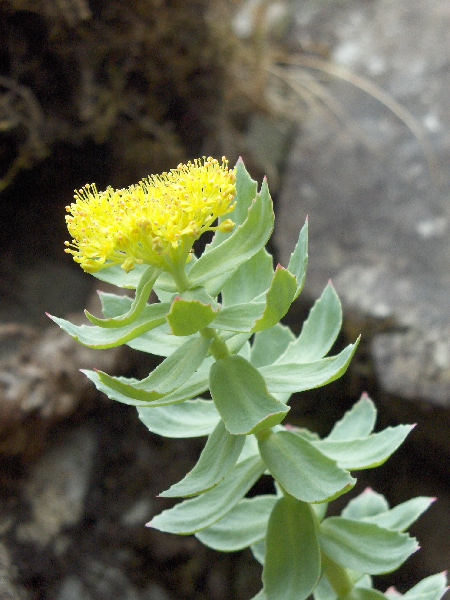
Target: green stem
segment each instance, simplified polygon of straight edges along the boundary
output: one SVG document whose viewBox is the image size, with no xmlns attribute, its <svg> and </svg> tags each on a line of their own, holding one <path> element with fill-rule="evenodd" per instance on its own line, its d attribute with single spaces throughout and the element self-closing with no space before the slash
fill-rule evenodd
<svg viewBox="0 0 450 600">
<path fill-rule="evenodd" d="M 214 329 L 209 328 L 205 328 L 199 331 L 203 338 L 213 339 L 210 349 L 212 355 L 216 361 L 230 356 L 230 353 L 226 344 L 220 337 Z"/>
<path fill-rule="evenodd" d="M 333 589 L 339 597 L 344 596 L 350 593 L 354 586 L 354 583 L 348 572 L 348 570 L 336 563 L 325 554 L 322 552 L 322 562 L 328 579 Z"/>
</svg>

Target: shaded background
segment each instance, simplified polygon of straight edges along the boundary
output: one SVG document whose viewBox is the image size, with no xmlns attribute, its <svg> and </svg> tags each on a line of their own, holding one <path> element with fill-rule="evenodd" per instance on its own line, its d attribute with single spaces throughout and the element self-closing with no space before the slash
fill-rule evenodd
<svg viewBox="0 0 450 600">
<path fill-rule="evenodd" d="M 148 433 L 131 409 L 98 396 L 78 370 L 84 366 L 143 378 L 153 364 L 127 348 L 98 352 L 82 348 L 46 320 L 44 311 L 81 320 L 81 308 L 93 304 L 98 281 L 82 273 L 63 251 L 65 205 L 70 204 L 74 189 L 88 182 L 119 187 L 201 155 L 228 156 L 232 165 L 240 154 L 255 179 L 268 175 L 278 217 L 273 251 L 285 265 L 307 212 L 310 216 L 311 264 L 305 292 L 288 319 L 297 332 L 308 308 L 331 276 L 342 299 L 346 318 L 340 346 L 362 333 L 364 342 L 347 376 L 319 392 L 303 394 L 293 401 L 293 419 L 323 433 L 367 389 L 380 409 L 380 426 L 401 421 L 420 423 L 406 446 L 380 470 L 363 474 L 355 494 L 369 484 L 395 504 L 417 494 L 440 497 L 414 530 L 424 547 L 401 571 L 379 582 L 381 589 L 394 582 L 402 591 L 424 576 L 450 567 L 449 413 L 450 395 L 450 203 L 446 166 L 450 157 L 449 112 L 450 8 L 445 0 L 417 1 L 360 0 L 303 2 L 143 0 L 6 0 L 0 5 L 0 296 L 0 489 L 0 597 L 9 599 L 104 600 L 114 597 L 133 600 L 246 599 L 259 590 L 260 569 L 248 552 L 221 556 L 202 547 L 193 537 L 179 538 L 146 529 L 143 524 L 168 504 L 156 495 L 183 476 L 201 450 L 202 441 L 165 441 Z"/>
</svg>

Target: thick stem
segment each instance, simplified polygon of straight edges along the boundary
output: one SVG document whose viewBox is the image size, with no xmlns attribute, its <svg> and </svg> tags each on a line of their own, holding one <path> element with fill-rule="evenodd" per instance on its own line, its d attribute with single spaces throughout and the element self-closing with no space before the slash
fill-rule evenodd
<svg viewBox="0 0 450 600">
<path fill-rule="evenodd" d="M 215 330 L 211 328 L 205 328 L 200 331 L 200 333 L 204 338 L 208 338 L 213 340 L 210 349 L 212 355 L 216 361 L 230 356 L 230 353 L 226 344 L 219 336 Z"/>
<path fill-rule="evenodd" d="M 338 596 L 344 596 L 350 593 L 354 586 L 354 583 L 347 570 L 330 559 L 326 554 L 322 553 L 322 563 L 331 586 Z"/>
</svg>

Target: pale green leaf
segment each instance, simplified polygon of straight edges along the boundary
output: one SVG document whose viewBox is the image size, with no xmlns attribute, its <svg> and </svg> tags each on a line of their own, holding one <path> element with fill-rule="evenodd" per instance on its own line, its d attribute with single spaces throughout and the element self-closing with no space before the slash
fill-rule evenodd
<svg viewBox="0 0 450 600">
<path fill-rule="evenodd" d="M 425 578 L 405 593 L 402 598 L 406 600 L 440 600 L 444 595 L 448 589 L 447 584 L 448 584 L 447 579 L 446 572 L 442 572 Z M 386 594 L 389 598 L 393 597 L 390 595 Z"/>
<path fill-rule="evenodd" d="M 142 263 L 142 265 L 136 265 L 134 269 L 127 273 L 119 265 L 106 268 L 92 274 L 93 276 L 102 281 L 125 289 L 136 289 L 138 286 L 142 276 L 149 266 Z"/>
<path fill-rule="evenodd" d="M 222 482 L 211 490 L 197 497 L 182 502 L 154 517 L 147 525 L 164 532 L 185 535 L 193 534 L 209 527 L 226 515 L 243 497 L 264 472 L 265 466 L 259 457 L 250 457 L 236 465 Z"/>
<path fill-rule="evenodd" d="M 211 368 L 210 375 L 210 391 L 217 409 L 229 432 L 236 435 L 244 435 L 255 432 L 267 427 L 271 427 L 281 422 L 290 409 L 269 394 L 264 380 L 258 370 L 242 357 L 237 355 L 232 355 L 214 362 Z"/>
<path fill-rule="evenodd" d="M 371 434 L 376 422 L 377 412 L 376 407 L 367 394 L 363 394 L 358 402 L 354 404 L 352 408 L 344 414 L 343 418 L 336 423 L 326 439 L 329 441 L 342 441 L 365 437 Z"/>
<path fill-rule="evenodd" d="M 228 513 L 220 520 L 210 527 L 196 534 L 196 537 L 204 544 L 209 547 L 218 551 L 227 552 L 234 552 L 245 548 L 265 538 L 268 520 L 272 509 L 278 498 L 274 495 L 262 495 L 250 499 L 244 498 Z"/>
<path fill-rule="evenodd" d="M 165 316 L 170 308 L 170 304 L 161 303 L 157 304 L 146 305 L 139 318 L 131 324 L 119 328 L 111 329 L 107 329 L 102 327 L 85 325 L 77 326 L 63 319 L 49 315 L 49 317 L 67 333 L 81 344 L 88 347 L 98 349 L 105 349 L 119 346 L 160 325 L 165 322 Z"/>
<path fill-rule="evenodd" d="M 96 317 L 86 310 L 85 313 L 88 319 L 95 325 L 108 328 L 116 328 L 131 324 L 141 315 L 146 305 L 154 285 L 162 270 L 154 267 L 148 267 L 142 276 L 136 289 L 135 298 L 130 307 L 126 312 L 119 316 L 103 319 Z"/>
<path fill-rule="evenodd" d="M 324 553 L 337 563 L 346 568 L 373 575 L 391 572 L 398 568 L 418 547 L 416 540 L 407 534 L 381 528 L 378 525 L 336 517 L 330 517 L 322 522 L 319 529 L 319 542 Z"/>
<path fill-rule="evenodd" d="M 234 269 L 256 254 L 267 242 L 273 229 L 274 217 L 272 203 L 266 181 L 262 187 L 260 193 L 250 206 L 246 220 L 240 225 L 221 243 L 202 255 L 193 266 L 189 273 L 189 279 L 192 287 L 202 284 L 220 273 L 225 273 Z"/>
<path fill-rule="evenodd" d="M 287 270 L 292 273 L 297 279 L 297 289 L 294 297 L 297 298 L 303 289 L 306 277 L 308 261 L 308 219 L 306 219 L 305 223 L 300 232 L 298 240 L 294 251 L 291 255 Z"/>
<path fill-rule="evenodd" d="M 243 304 L 238 304 L 226 307 L 221 310 L 214 322 L 214 328 L 220 330 L 248 333 L 251 333 L 256 323 L 263 315 L 266 308 L 265 302 L 250 302 Z"/>
<path fill-rule="evenodd" d="M 397 449 L 403 442 L 414 426 L 412 425 L 399 425 L 395 427 L 389 427 L 378 433 L 372 434 L 366 438 L 341 441 L 335 441 L 326 439 L 314 442 L 313 443 L 323 454 L 336 461 L 340 467 L 350 470 L 358 470 L 374 468 L 384 463 Z"/>
<path fill-rule="evenodd" d="M 348 472 L 338 467 L 335 462 L 324 455 L 310 442 L 290 431 L 278 431 L 259 441 L 259 445 L 261 456 L 271 474 L 287 492 L 296 498 L 305 502 L 320 502 L 329 501 L 350 490 L 356 482 Z"/>
<path fill-rule="evenodd" d="M 268 389 L 271 393 L 286 392 L 290 393 L 303 391 L 320 387 L 332 382 L 342 376 L 347 369 L 356 350 L 359 341 L 359 337 L 357 342 L 348 346 L 338 355 L 309 363 L 301 364 L 294 363 L 270 365 L 261 367 L 259 370 L 266 381 Z"/>
<path fill-rule="evenodd" d="M 217 316 L 218 312 L 209 304 L 205 304 L 197 300 L 185 300 L 180 297 L 176 297 L 173 301 L 171 308 L 166 317 L 173 334 L 179 336 L 190 336 L 207 327 Z"/>
<path fill-rule="evenodd" d="M 436 499 L 428 497 L 416 497 L 405 502 L 385 512 L 379 513 L 375 515 L 364 518 L 364 521 L 374 523 L 381 527 L 398 531 L 404 531 L 410 527 L 429 507 Z"/>
<path fill-rule="evenodd" d="M 221 420 L 220 420 L 209 437 L 196 465 L 193 468 L 181 481 L 173 485 L 167 490 L 159 495 L 165 497 L 187 497 L 197 495 L 211 489 L 220 483 L 226 476 L 236 463 L 244 445 L 245 441 L 245 436 L 236 436 L 229 433 Z"/>
<path fill-rule="evenodd" d="M 347 519 L 357 520 L 376 515 L 380 513 L 384 513 L 389 510 L 389 505 L 385 497 L 368 487 L 359 495 L 351 500 L 343 510 L 341 516 Z"/>
<path fill-rule="evenodd" d="M 221 291 L 223 306 L 226 307 L 236 304 L 244 304 L 251 301 L 264 292 L 270 287 L 273 275 L 273 263 L 272 256 L 263 248 L 247 261 L 240 265 L 224 285 Z"/>
<path fill-rule="evenodd" d="M 311 310 L 307 319 L 303 324 L 299 337 L 290 344 L 283 355 L 278 359 L 277 363 L 310 363 L 318 360 L 322 358 L 328 353 L 335 341 L 338 335 L 342 325 L 342 311 L 340 302 L 334 288 L 330 283 L 326 287 L 320 298 L 315 303 Z"/>
<path fill-rule="evenodd" d="M 251 352 L 251 361 L 254 366 L 258 367 L 273 364 L 280 355 L 284 352 L 291 341 L 296 339 L 290 328 L 278 323 L 277 325 L 269 329 L 259 332 L 255 334 Z"/>
<path fill-rule="evenodd" d="M 319 580 L 321 572 L 321 558 L 317 535 L 315 517 L 310 506 L 305 503 L 288 496 L 280 498 L 275 505 L 270 516 L 267 530 L 265 562 L 262 579 L 267 600 L 305 600 L 311 593 Z"/>
<path fill-rule="evenodd" d="M 168 356 L 185 343 L 189 336 L 176 336 L 170 333 L 170 329 L 169 324 L 166 322 L 154 329 L 143 334 L 127 343 L 128 346 L 134 349 L 158 356 Z"/>
<path fill-rule="evenodd" d="M 250 549 L 255 559 L 262 565 L 264 565 L 265 559 L 266 546 L 265 539 L 264 539 L 252 545 Z"/>
<path fill-rule="evenodd" d="M 198 398 L 194 400 L 188 400 L 180 404 L 157 407 L 150 406 L 142 407 L 138 407 L 137 411 L 140 419 L 150 431 L 159 435 L 169 438 L 188 438 L 206 436 L 212 432 L 220 419 L 218 412 L 211 400 L 204 400 Z"/>
<path fill-rule="evenodd" d="M 266 306 L 263 315 L 256 323 L 252 331 L 256 332 L 271 328 L 277 324 L 287 313 L 293 301 L 296 289 L 296 278 L 288 271 L 279 265 L 276 269 L 269 289 L 266 294 L 265 302 Z"/>
</svg>

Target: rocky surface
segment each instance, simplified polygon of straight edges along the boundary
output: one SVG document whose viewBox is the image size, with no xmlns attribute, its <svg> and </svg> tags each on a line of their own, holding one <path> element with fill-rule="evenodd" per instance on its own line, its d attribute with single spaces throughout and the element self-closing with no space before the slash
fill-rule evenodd
<svg viewBox="0 0 450 600">
<path fill-rule="evenodd" d="M 283 190 L 279 203 L 276 240 L 283 263 L 287 260 L 299 228 L 308 213 L 310 218 L 310 263 L 306 291 L 311 298 L 318 297 L 330 276 L 344 304 L 347 320 L 369 320 L 374 334 L 370 351 L 379 385 L 389 395 L 409 401 L 424 401 L 431 407 L 450 408 L 450 179 L 448 175 L 448 160 L 450 156 L 450 72 L 448 65 L 450 54 L 450 9 L 446 0 L 394 2 L 378 0 L 335 4 L 332 12 L 326 4 L 306 3 L 298 6 L 294 37 L 305 45 L 310 38 L 329 48 L 332 77 L 328 72 L 326 90 L 347 116 L 343 121 L 335 120 L 327 108 L 305 122 L 290 157 Z M 394 112 L 371 95 L 373 83 L 410 112 L 414 120 L 405 124 L 401 108 L 394 107 Z M 368 94 L 357 87 L 365 84 L 358 76 L 369 82 Z M 298 68 L 296 78 L 304 77 L 303 71 Z"/>
<path fill-rule="evenodd" d="M 450 153 L 450 36 L 450 7 L 446 0 L 357 1 L 332 3 L 309 2 L 296 5 L 296 18 L 292 33 L 293 44 L 325 50 L 321 65 L 327 70 L 285 67 L 285 71 L 300 83 L 313 72 L 333 101 L 304 121 L 290 155 L 278 204 L 275 241 L 281 263 L 286 265 L 304 219 L 309 214 L 310 238 L 310 262 L 303 300 L 310 302 L 319 296 L 330 277 L 343 303 L 346 336 L 354 340 L 360 332 L 364 338 L 352 367 L 355 394 L 368 387 L 386 421 L 419 422 L 406 449 L 370 482 L 394 503 L 416 494 L 427 493 L 440 499 L 416 528 L 423 550 L 406 565 L 411 575 L 448 568 L 450 557 L 448 534 L 450 431 L 450 183 L 448 168 Z M 413 120 L 395 103 L 409 110 Z M 394 112 L 378 100 L 385 99 Z"/>
</svg>

